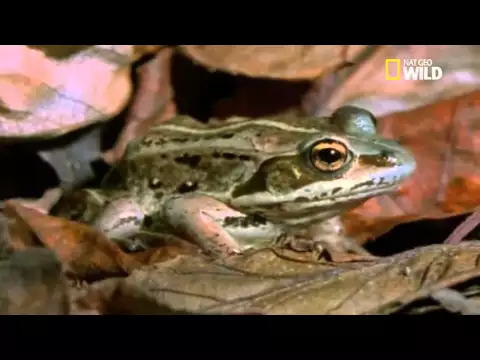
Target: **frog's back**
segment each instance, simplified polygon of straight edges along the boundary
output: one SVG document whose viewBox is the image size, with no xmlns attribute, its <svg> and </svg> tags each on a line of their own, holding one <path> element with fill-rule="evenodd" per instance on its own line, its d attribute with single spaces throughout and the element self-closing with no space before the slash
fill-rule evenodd
<svg viewBox="0 0 480 360">
<path fill-rule="evenodd" d="M 232 189 L 234 183 L 249 177 L 255 172 L 257 164 L 262 161 L 263 154 L 257 150 L 251 140 L 252 133 L 248 126 L 249 122 L 242 118 L 230 119 L 227 123 L 205 124 L 184 115 L 173 119 L 163 124 L 153 127 L 146 136 L 136 139 L 130 143 L 123 158 L 119 163 L 105 178 L 102 184 L 102 188 L 113 189 L 121 189 L 136 192 L 151 190 L 160 196 L 167 194 L 194 192 L 201 192 L 211 194 L 217 194 L 221 198 Z M 243 136 L 237 136 L 235 124 L 241 124 Z"/>
<path fill-rule="evenodd" d="M 212 121 L 206 124 L 187 116 L 178 116 L 164 123 L 151 128 L 148 134 L 133 141 L 129 144 L 124 159 L 132 159 L 143 156 L 169 154 L 185 151 L 200 153 L 220 151 L 228 153 L 232 151 L 255 157 L 261 154 L 268 156 L 269 152 L 293 151 L 299 142 L 313 135 L 330 131 L 339 132 L 329 121 L 328 118 L 297 118 L 289 116 L 282 117 L 249 119 L 244 117 L 233 117 L 223 121 Z"/>
</svg>

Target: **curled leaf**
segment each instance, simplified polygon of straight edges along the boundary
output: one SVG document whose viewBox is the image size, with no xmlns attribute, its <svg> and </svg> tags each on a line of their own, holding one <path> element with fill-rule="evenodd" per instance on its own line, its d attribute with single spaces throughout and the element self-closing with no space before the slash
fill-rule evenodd
<svg viewBox="0 0 480 360">
<path fill-rule="evenodd" d="M 38 238 L 43 245 L 53 251 L 67 268 L 70 273 L 80 278 L 93 278 L 111 276 L 126 275 L 135 267 L 140 265 L 135 260 L 125 253 L 113 242 L 100 233 L 86 225 L 51 216 L 45 215 L 33 209 L 27 208 L 15 201 L 10 201 L 5 205 L 14 212 L 18 220 L 22 221 Z"/>
</svg>

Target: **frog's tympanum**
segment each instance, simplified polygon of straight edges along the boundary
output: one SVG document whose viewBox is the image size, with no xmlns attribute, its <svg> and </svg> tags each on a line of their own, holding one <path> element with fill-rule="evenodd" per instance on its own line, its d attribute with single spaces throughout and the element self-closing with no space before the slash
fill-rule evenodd
<svg viewBox="0 0 480 360">
<path fill-rule="evenodd" d="M 174 234 L 196 243 L 208 252 L 219 255 L 226 255 L 276 242 L 295 239 L 328 249 L 360 251 L 353 241 L 342 235 L 337 216 L 374 196 L 392 191 L 414 171 L 416 163 L 411 154 L 398 143 L 376 135 L 375 118 L 368 111 L 353 107 L 342 107 L 327 118 L 269 118 L 256 119 L 232 118 L 225 122 L 207 125 L 188 117 L 177 117 L 151 129 L 147 135 L 131 142 L 121 161 L 107 174 L 100 189 L 88 189 L 65 196 L 53 210 L 54 214 L 90 224 L 114 240 L 124 241 L 144 232 L 158 232 Z"/>
</svg>

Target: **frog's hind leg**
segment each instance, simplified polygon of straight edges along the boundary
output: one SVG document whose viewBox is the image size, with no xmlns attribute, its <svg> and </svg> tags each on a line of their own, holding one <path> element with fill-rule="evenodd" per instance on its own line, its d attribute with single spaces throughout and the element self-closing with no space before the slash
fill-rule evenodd
<svg viewBox="0 0 480 360">
<path fill-rule="evenodd" d="M 142 210 L 131 194 L 125 191 L 98 189 L 83 189 L 64 194 L 51 210 L 51 215 L 65 218 L 82 223 L 87 224 L 106 235 L 109 239 L 122 244 L 126 248 L 130 250 L 135 250 L 136 245 L 130 247 L 130 243 L 135 243 L 130 239 L 141 230 L 145 216 Z"/>
<path fill-rule="evenodd" d="M 140 232 L 145 215 L 138 204 L 133 198 L 126 194 L 112 200 L 101 212 L 97 214 L 92 222 L 92 226 L 96 229 L 104 233 L 107 237 L 115 239 L 126 239 L 135 235 Z"/>
</svg>

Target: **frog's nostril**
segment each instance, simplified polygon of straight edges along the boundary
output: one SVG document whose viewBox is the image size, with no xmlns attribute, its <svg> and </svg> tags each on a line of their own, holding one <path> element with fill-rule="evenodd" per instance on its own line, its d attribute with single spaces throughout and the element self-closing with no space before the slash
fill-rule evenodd
<svg viewBox="0 0 480 360">
<path fill-rule="evenodd" d="M 392 157 L 392 153 L 388 151 L 384 150 L 385 151 L 381 151 L 380 155 L 382 159 L 387 160 Z"/>
<path fill-rule="evenodd" d="M 380 157 L 383 162 L 390 165 L 396 165 L 398 162 L 398 160 L 394 153 L 390 151 L 386 150 L 385 150 L 380 153 Z"/>
</svg>

